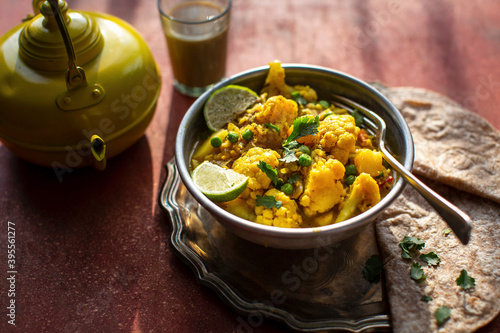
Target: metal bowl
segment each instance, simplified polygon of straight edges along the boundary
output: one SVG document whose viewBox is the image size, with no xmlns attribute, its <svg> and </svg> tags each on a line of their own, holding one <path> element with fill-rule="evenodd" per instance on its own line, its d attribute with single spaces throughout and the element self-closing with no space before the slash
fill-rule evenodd
<svg viewBox="0 0 500 333">
<path fill-rule="evenodd" d="M 189 162 L 194 144 L 199 138 L 199 134 L 207 129 L 203 113 L 204 104 L 212 92 L 227 85 L 234 84 L 246 86 L 258 93 L 262 88 L 270 67 L 265 66 L 249 70 L 233 76 L 217 84 L 198 98 L 189 109 L 182 120 L 177 135 L 175 149 L 176 162 L 182 181 L 194 198 L 218 220 L 225 228 L 244 239 L 259 244 L 275 248 L 296 249 L 305 249 L 326 246 L 345 239 L 359 232 L 374 221 L 376 217 L 394 201 L 401 193 L 405 185 L 404 180 L 400 177 L 396 177 L 393 187 L 387 195 L 376 205 L 360 215 L 339 223 L 320 227 L 291 229 L 264 225 L 243 219 L 228 212 L 218 206 L 201 193 L 192 180 L 189 170 Z M 332 93 L 344 96 L 369 108 L 381 116 L 386 122 L 388 131 L 386 139 L 388 148 L 408 170 L 412 169 L 414 157 L 414 145 L 410 130 L 402 115 L 381 93 L 365 82 L 346 74 L 327 68 L 308 65 L 292 64 L 282 64 L 285 71 L 285 81 L 292 86 L 297 84 L 308 85 L 316 90 L 319 98 L 328 100 Z"/>
</svg>

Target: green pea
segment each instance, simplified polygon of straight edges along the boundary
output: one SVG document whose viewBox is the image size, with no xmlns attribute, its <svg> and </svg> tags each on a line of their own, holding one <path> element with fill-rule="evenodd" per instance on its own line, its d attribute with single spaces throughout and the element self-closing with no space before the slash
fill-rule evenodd
<svg viewBox="0 0 500 333">
<path fill-rule="evenodd" d="M 247 140 L 247 141 L 251 140 L 254 134 L 250 129 L 246 129 L 243 133 L 242 135 L 243 139 Z"/>
<path fill-rule="evenodd" d="M 220 147 L 222 143 L 222 139 L 216 136 L 217 137 L 213 137 L 210 142 L 211 142 L 211 145 L 215 148 L 216 148 Z"/>
<path fill-rule="evenodd" d="M 281 188 L 284 184 L 284 182 L 282 178 L 278 178 L 276 184 L 276 188 Z"/>
<path fill-rule="evenodd" d="M 239 138 L 239 135 L 236 133 L 231 131 L 229 132 L 228 133 L 226 137 L 227 138 L 229 142 L 234 143 L 238 142 Z"/>
<path fill-rule="evenodd" d="M 304 145 L 303 145 L 299 147 L 298 150 L 298 151 L 303 153 L 306 154 L 310 155 L 311 153 L 311 152 L 308 146 Z"/>
<path fill-rule="evenodd" d="M 330 106 L 330 105 L 327 101 L 323 100 L 321 100 L 317 103 L 324 109 L 328 109 Z"/>
<path fill-rule="evenodd" d="M 293 185 L 292 185 L 288 183 L 287 183 L 282 186 L 281 187 L 281 191 L 287 195 L 288 195 L 292 194 L 293 190 Z"/>
<path fill-rule="evenodd" d="M 347 165 L 345 169 L 345 175 L 355 175 L 357 174 L 357 170 L 355 165 L 353 164 L 349 164 L 351 165 Z"/>
<path fill-rule="evenodd" d="M 354 182 L 356 178 L 357 177 L 353 175 L 349 175 L 346 179 L 346 184 L 348 185 L 352 185 Z"/>
<path fill-rule="evenodd" d="M 301 154 L 298 160 L 299 164 L 300 165 L 304 167 L 310 166 L 312 163 L 312 159 L 309 155 L 305 154 Z"/>
</svg>

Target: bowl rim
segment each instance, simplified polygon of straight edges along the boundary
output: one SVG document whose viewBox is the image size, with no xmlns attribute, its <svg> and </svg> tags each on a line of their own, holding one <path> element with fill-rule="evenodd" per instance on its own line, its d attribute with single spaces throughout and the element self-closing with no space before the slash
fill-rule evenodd
<svg viewBox="0 0 500 333">
<path fill-rule="evenodd" d="M 276 239 L 290 239 L 315 235 L 323 235 L 336 231 L 347 231 L 358 228 L 370 223 L 400 195 L 406 185 L 406 181 L 401 177 L 396 181 L 391 191 L 374 206 L 359 215 L 342 222 L 317 227 L 295 228 L 284 228 L 265 225 L 244 219 L 228 212 L 204 196 L 193 182 L 187 165 L 181 162 L 183 158 L 183 139 L 189 124 L 197 113 L 201 112 L 204 104 L 212 92 L 227 85 L 236 84 L 240 81 L 256 76 L 257 77 L 268 72 L 270 66 L 261 66 L 235 74 L 216 84 L 196 99 L 183 117 L 176 136 L 175 149 L 175 158 L 178 171 L 185 186 L 194 198 L 213 215 L 221 223 L 226 226 L 230 225 L 229 221 L 233 222 L 240 230 L 256 232 L 262 235 L 272 237 Z M 406 153 L 405 160 L 401 162 L 407 170 L 412 170 L 414 159 L 414 144 L 412 135 L 408 125 L 399 111 L 383 94 L 364 81 L 346 73 L 326 67 L 306 64 L 284 63 L 281 68 L 294 70 L 304 70 L 337 76 L 369 91 L 377 103 L 390 110 L 401 125 L 401 130 L 403 134 L 404 145 L 403 149 Z"/>
</svg>

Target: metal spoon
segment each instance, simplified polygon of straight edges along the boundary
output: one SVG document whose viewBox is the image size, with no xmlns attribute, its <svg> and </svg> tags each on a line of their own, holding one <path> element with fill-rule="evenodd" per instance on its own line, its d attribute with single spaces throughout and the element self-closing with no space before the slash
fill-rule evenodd
<svg viewBox="0 0 500 333">
<path fill-rule="evenodd" d="M 472 221 L 468 215 L 435 192 L 418 179 L 409 171 L 395 158 L 388 151 L 385 146 L 386 125 L 384 120 L 374 112 L 355 102 L 341 96 L 333 95 L 333 97 L 337 102 L 333 103 L 337 106 L 352 112 L 352 108 L 356 109 L 367 118 L 364 123 L 368 125 L 375 133 L 377 139 L 379 151 L 383 154 L 385 159 L 393 169 L 397 172 L 420 193 L 445 221 L 464 245 L 468 243 L 470 238 Z"/>
</svg>

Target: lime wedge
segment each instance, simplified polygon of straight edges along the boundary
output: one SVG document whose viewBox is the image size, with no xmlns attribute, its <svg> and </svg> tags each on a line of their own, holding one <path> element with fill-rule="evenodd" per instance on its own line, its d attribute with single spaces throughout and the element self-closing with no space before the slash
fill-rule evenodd
<svg viewBox="0 0 500 333">
<path fill-rule="evenodd" d="M 193 172 L 192 178 L 195 184 L 200 190 L 204 194 L 211 200 L 219 202 L 226 202 L 236 199 L 246 188 L 248 181 L 248 177 L 238 173 L 231 169 L 225 169 L 208 161 L 205 161 L 196 168 Z"/>
<path fill-rule="evenodd" d="M 237 116 L 243 112 L 258 100 L 258 95 L 250 89 L 246 87 L 235 85 L 230 85 L 213 92 L 205 104 L 204 109 L 204 114 L 207 125 L 210 130 L 215 131 L 219 130 L 226 124 L 233 120 Z"/>
</svg>

